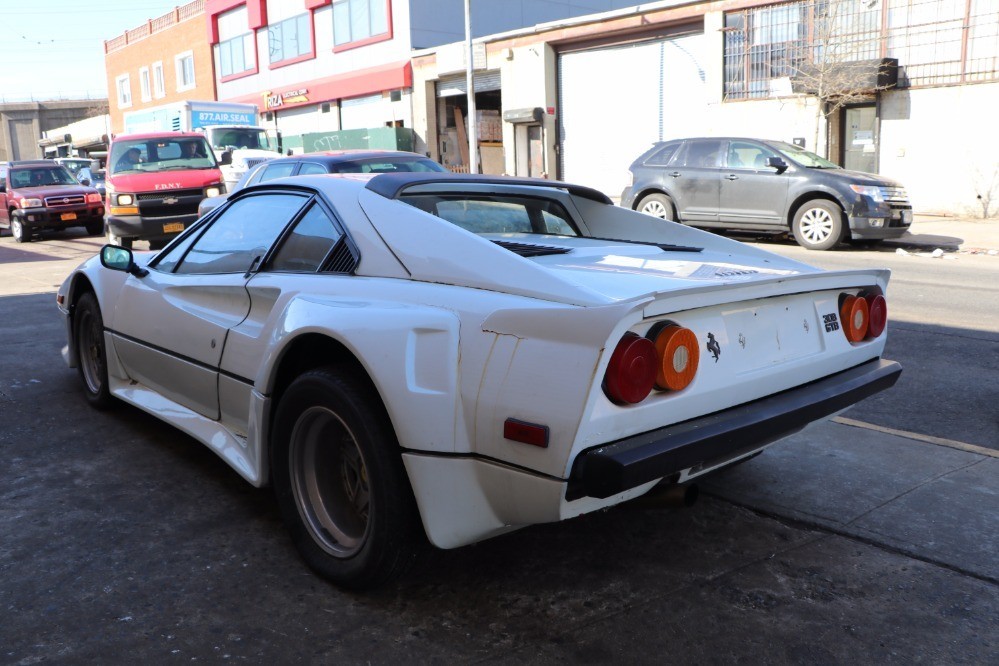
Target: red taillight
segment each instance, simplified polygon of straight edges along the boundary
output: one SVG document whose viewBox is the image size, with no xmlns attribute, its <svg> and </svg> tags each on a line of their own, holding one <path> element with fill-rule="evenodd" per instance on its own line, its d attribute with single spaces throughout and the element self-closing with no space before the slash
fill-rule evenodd
<svg viewBox="0 0 999 666">
<path fill-rule="evenodd" d="M 699 351 L 697 339 L 693 332 L 674 323 L 668 323 L 652 330 L 649 337 L 653 337 L 658 359 L 657 367 L 656 388 L 662 390 L 681 390 L 690 384 L 696 373 L 699 362 Z"/>
<path fill-rule="evenodd" d="M 845 335 L 850 342 L 861 342 L 867 334 L 869 317 L 868 304 L 864 298 L 851 295 L 846 295 L 842 300 L 840 308 L 840 317 Z"/>
<path fill-rule="evenodd" d="M 867 335 L 868 338 L 877 338 L 882 334 L 886 326 L 887 320 L 887 307 L 886 300 L 882 294 L 868 294 L 863 297 L 867 303 L 869 312 L 869 321 Z"/>
<path fill-rule="evenodd" d="M 635 404 L 645 399 L 652 390 L 658 369 L 658 361 L 655 346 L 651 340 L 628 332 L 621 339 L 612 354 L 604 379 L 604 391 L 611 400 L 620 404 Z"/>
</svg>

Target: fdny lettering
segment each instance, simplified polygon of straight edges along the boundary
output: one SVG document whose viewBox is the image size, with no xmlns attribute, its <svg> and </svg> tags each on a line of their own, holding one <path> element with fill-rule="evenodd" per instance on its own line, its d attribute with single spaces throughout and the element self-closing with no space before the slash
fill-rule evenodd
<svg viewBox="0 0 999 666">
<path fill-rule="evenodd" d="M 179 189 L 183 186 L 179 183 L 165 183 L 161 184 L 155 184 L 154 187 L 155 190 L 160 190 Z"/>
<path fill-rule="evenodd" d="M 823 314 L 823 320 L 826 333 L 831 332 L 839 330 L 840 327 L 837 316 L 834 312 L 829 314 Z"/>
</svg>

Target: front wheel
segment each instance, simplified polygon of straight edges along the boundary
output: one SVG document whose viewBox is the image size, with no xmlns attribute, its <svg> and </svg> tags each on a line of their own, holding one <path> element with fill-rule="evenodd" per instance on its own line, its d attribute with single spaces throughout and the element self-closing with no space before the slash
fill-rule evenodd
<svg viewBox="0 0 999 666">
<path fill-rule="evenodd" d="M 107 235 L 107 242 L 112 245 L 116 245 L 125 249 L 132 249 L 132 238 L 124 238 L 115 234 L 110 228 L 108 228 Z"/>
<path fill-rule="evenodd" d="M 113 399 L 109 390 L 106 352 L 103 321 L 98 302 L 94 294 L 89 292 L 81 296 L 75 308 L 73 320 L 73 334 L 78 360 L 78 370 L 83 383 L 86 397 L 89 403 L 99 409 L 105 409 L 113 405 Z"/>
<path fill-rule="evenodd" d="M 369 385 L 340 368 L 330 367 L 307 372 L 293 382 L 280 399 L 275 419 L 275 436 L 272 454 L 273 484 L 281 512 L 298 552 L 313 570 L 345 588 L 358 589 L 374 587 L 399 576 L 414 560 L 420 544 L 421 531 L 419 518 L 401 457 L 399 445 L 378 396 Z"/>
<path fill-rule="evenodd" d="M 831 249 L 841 241 L 844 233 L 843 218 L 842 213 L 838 206 L 832 202 L 820 199 L 807 202 L 801 206 L 794 217 L 792 225 L 793 234 L 797 243 L 806 249 L 822 251 Z"/>
<path fill-rule="evenodd" d="M 19 216 L 12 216 L 10 220 L 10 228 L 11 234 L 15 241 L 19 243 L 30 242 L 30 230 L 26 228 Z"/>
<path fill-rule="evenodd" d="M 674 205 L 672 200 L 668 195 L 657 193 L 653 193 L 642 198 L 636 210 L 643 213 L 666 220 L 673 221 L 677 219 Z"/>
<path fill-rule="evenodd" d="M 99 220 L 95 221 L 86 222 L 85 227 L 86 233 L 90 236 L 95 236 L 101 234 L 103 229 L 103 221 Z"/>
</svg>

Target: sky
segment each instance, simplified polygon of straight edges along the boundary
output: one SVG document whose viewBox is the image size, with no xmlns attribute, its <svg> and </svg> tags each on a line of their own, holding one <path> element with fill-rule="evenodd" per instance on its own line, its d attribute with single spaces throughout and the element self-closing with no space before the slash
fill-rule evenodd
<svg viewBox="0 0 999 666">
<path fill-rule="evenodd" d="M 0 102 L 63 99 L 99 99 L 108 97 L 107 82 L 104 64 L 104 42 L 186 3 L 190 0 L 0 0 L 0 22 L 4 27 L 4 35 L 0 42 Z"/>
</svg>

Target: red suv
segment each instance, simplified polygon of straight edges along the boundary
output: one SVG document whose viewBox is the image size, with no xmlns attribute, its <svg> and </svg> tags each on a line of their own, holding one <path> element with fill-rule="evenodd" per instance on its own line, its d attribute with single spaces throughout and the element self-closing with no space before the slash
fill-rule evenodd
<svg viewBox="0 0 999 666">
<path fill-rule="evenodd" d="M 75 226 L 83 226 L 91 236 L 103 233 L 104 206 L 101 196 L 96 189 L 79 184 L 65 167 L 49 160 L 0 162 L 0 229 L 7 227 L 17 243 L 31 241 L 33 235 L 44 230 L 60 230 Z"/>
</svg>

